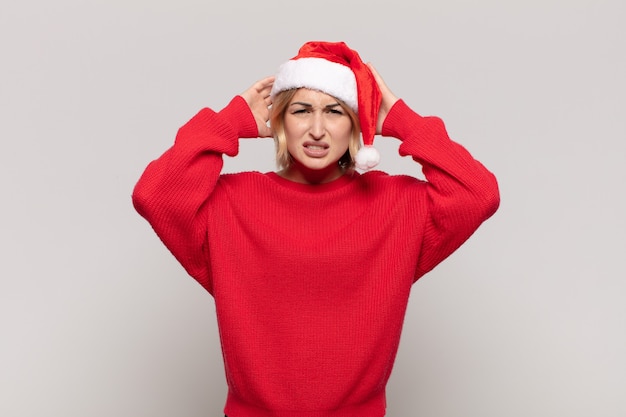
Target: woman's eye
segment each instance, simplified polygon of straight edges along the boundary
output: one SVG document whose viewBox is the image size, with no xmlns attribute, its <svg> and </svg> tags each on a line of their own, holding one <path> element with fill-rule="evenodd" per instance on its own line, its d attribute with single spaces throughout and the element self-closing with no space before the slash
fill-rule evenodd
<svg viewBox="0 0 626 417">
<path fill-rule="evenodd" d="M 328 109 L 328 113 L 335 115 L 343 115 L 343 111 L 340 109 L 336 109 L 332 108 L 334 109 Z"/>
<path fill-rule="evenodd" d="M 307 109 L 298 109 L 293 111 L 293 114 L 302 114 L 307 112 Z"/>
</svg>

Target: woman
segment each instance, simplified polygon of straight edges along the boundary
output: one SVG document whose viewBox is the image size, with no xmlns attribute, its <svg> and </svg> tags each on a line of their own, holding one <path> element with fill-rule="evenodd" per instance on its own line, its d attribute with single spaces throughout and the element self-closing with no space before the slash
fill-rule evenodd
<svg viewBox="0 0 626 417">
<path fill-rule="evenodd" d="M 356 52 L 343 43 L 307 42 L 297 55 L 281 66 L 275 77 L 263 78 L 217 113 L 205 107 L 179 130 L 174 145 L 146 168 L 133 193 L 134 205 L 186 270 L 214 297 L 219 327 L 228 388 L 225 412 L 229 417 L 378 416 L 385 415 L 385 387 L 394 363 L 411 285 L 456 250 L 499 206 L 499 193 L 495 177 L 460 145 L 449 139 L 441 119 L 418 115 L 391 92 L 373 67 L 363 63 Z M 239 138 L 276 137 L 279 172 L 222 174 L 222 155 L 237 156 Z M 365 171 L 377 163 L 378 156 L 372 145 L 376 133 L 400 139 L 399 155 L 409 155 L 422 166 L 426 181 L 407 176 L 391 176 L 379 171 L 358 172 L 354 165 Z M 359 132 L 365 144 L 359 150 Z"/>
</svg>

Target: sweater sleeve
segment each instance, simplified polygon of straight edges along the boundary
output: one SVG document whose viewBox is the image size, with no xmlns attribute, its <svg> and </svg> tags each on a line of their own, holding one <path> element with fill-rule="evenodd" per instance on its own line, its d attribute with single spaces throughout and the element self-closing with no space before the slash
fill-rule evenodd
<svg viewBox="0 0 626 417">
<path fill-rule="evenodd" d="M 243 137 L 256 137 L 258 133 L 256 123 L 248 106 L 242 97 L 236 96 L 224 109 L 217 113 L 208 108 L 204 108 L 178 130 L 174 144 L 157 159 L 153 161 L 147 166 L 133 190 L 132 201 L 137 212 L 148 221 L 161 240 L 189 274 L 212 293 L 210 270 L 206 262 L 208 247 L 206 240 L 209 215 L 206 203 L 210 196 L 219 178 L 223 163 L 222 155 L 235 156 L 238 152 L 238 138 Z"/>
<path fill-rule="evenodd" d="M 422 117 L 411 110 L 401 99 L 394 105 L 383 124 L 382 135 L 399 138 L 402 142 L 399 149 L 400 156 L 409 156 L 422 165 L 422 170 L 426 179 L 426 202 L 428 215 L 425 222 L 422 244 L 415 276 L 415 281 L 436 266 L 462 245 L 476 230 L 483 222 L 493 215 L 499 206 L 500 200 L 498 185 L 495 176 L 478 161 L 474 159 L 464 147 L 450 139 L 442 120 L 436 117 Z"/>
</svg>

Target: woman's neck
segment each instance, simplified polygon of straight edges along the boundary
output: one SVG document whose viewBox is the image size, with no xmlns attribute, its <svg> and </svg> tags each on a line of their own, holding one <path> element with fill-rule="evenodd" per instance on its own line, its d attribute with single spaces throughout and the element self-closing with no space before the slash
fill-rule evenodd
<svg viewBox="0 0 626 417">
<path fill-rule="evenodd" d="M 316 170 L 308 169 L 305 167 L 297 165 L 297 162 L 293 162 L 289 167 L 277 172 L 278 175 L 286 179 L 296 182 L 306 184 L 319 184 L 331 182 L 341 177 L 344 173 L 345 169 L 339 165 L 334 165 L 321 170 Z"/>
</svg>

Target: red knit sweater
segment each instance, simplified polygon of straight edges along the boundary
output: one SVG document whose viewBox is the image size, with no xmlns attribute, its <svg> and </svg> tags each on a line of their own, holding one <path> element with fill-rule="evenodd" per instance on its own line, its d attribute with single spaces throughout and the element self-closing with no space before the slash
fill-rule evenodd
<svg viewBox="0 0 626 417">
<path fill-rule="evenodd" d="M 223 154 L 236 156 L 240 137 L 257 137 L 256 124 L 243 98 L 237 97 L 219 113 L 205 108 L 180 129 L 174 145 L 148 166 L 134 189 L 133 202 L 138 212 L 148 220 L 160 238 L 187 271 L 214 296 L 229 392 L 224 412 L 231 417 L 379 417 L 385 415 L 385 388 L 395 359 L 411 285 L 456 250 L 499 206 L 499 194 L 495 177 L 458 144 L 449 139 L 441 119 L 416 115 L 402 100 L 396 103 L 384 123 L 383 135 L 401 139 L 400 155 L 409 155 L 422 165 L 426 182 L 409 176 L 391 176 L 381 172 L 353 173 L 327 184 L 308 185 L 291 182 L 273 173 L 246 172 L 235 174 L 220 174 Z"/>
</svg>

